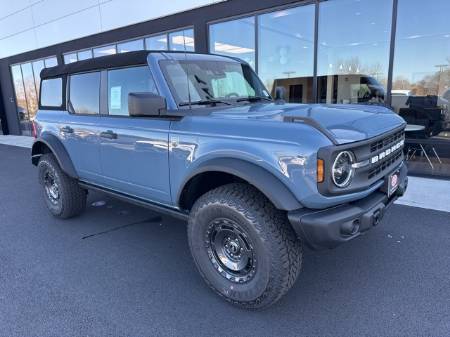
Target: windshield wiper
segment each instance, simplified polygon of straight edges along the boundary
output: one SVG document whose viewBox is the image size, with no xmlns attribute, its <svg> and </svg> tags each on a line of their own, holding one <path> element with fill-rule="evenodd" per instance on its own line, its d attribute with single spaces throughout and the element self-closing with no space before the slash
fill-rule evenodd
<svg viewBox="0 0 450 337">
<path fill-rule="evenodd" d="M 249 97 L 245 97 L 239 98 L 235 101 L 238 102 L 246 101 L 253 102 L 254 102 L 263 100 L 272 102 L 272 99 L 268 97 L 260 96 L 247 96 Z"/>
<path fill-rule="evenodd" d="M 225 101 L 210 99 L 207 100 L 203 100 L 188 102 L 182 102 L 177 105 L 181 106 L 198 105 L 213 105 L 220 104 L 231 105 L 231 103 Z"/>
</svg>

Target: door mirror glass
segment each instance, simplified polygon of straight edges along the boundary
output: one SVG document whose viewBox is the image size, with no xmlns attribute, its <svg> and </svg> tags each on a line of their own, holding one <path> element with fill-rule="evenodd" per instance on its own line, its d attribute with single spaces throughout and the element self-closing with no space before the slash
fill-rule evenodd
<svg viewBox="0 0 450 337">
<path fill-rule="evenodd" d="M 167 107 L 165 98 L 156 94 L 148 92 L 133 92 L 129 93 L 128 100 L 128 105 L 129 115 L 134 117 L 157 116 L 164 114 Z"/>
</svg>

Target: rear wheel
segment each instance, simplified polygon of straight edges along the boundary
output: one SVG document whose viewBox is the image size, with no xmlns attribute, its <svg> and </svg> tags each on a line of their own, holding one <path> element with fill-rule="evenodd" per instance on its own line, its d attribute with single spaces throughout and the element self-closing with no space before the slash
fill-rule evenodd
<svg viewBox="0 0 450 337">
<path fill-rule="evenodd" d="M 188 228 L 189 245 L 196 264 L 201 274 L 209 286 L 217 293 L 231 303 L 246 308 L 263 308 L 275 303 L 292 287 L 301 269 L 302 255 L 302 247 L 289 223 L 285 214 L 274 207 L 267 198 L 250 185 L 234 183 L 219 187 L 205 194 L 196 201 L 191 212 Z"/>
<path fill-rule="evenodd" d="M 39 179 L 44 191 L 44 198 L 48 208 L 53 215 L 60 218 L 68 218 L 73 217 L 82 213 L 86 206 L 86 192 L 84 189 L 80 188 L 76 180 L 70 177 L 62 171 L 56 159 L 53 154 L 46 154 L 41 156 L 38 165 Z"/>
</svg>

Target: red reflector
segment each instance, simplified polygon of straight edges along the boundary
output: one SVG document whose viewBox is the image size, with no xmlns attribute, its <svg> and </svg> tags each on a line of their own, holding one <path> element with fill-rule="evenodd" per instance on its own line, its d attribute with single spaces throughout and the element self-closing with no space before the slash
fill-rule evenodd
<svg viewBox="0 0 450 337">
<path fill-rule="evenodd" d="M 32 136 L 35 138 L 37 138 L 37 131 L 36 126 L 34 121 L 31 122 L 32 130 Z"/>
</svg>

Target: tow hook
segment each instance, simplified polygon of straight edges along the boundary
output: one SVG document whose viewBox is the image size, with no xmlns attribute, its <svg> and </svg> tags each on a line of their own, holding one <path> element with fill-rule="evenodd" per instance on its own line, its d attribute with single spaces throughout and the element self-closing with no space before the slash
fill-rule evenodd
<svg viewBox="0 0 450 337">
<path fill-rule="evenodd" d="M 382 210 L 380 209 L 378 210 L 376 210 L 373 214 L 373 226 L 377 226 L 380 222 L 382 218 Z"/>
</svg>

